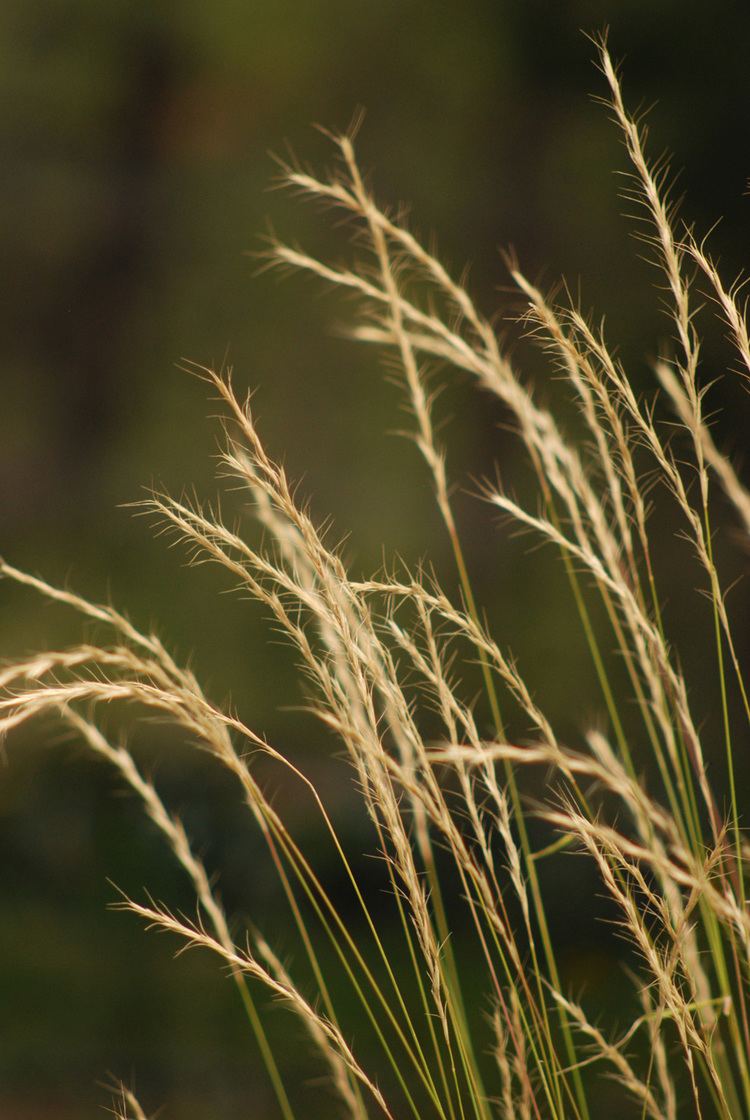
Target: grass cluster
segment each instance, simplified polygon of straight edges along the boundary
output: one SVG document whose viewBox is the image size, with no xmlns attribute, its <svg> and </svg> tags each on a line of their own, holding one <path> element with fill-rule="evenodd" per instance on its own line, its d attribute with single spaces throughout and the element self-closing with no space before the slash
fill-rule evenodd
<svg viewBox="0 0 750 1120">
<path fill-rule="evenodd" d="M 723 280 L 702 242 L 680 224 L 669 201 L 665 170 L 647 159 L 642 126 L 624 105 L 618 74 L 603 39 L 597 44 L 608 104 L 632 163 L 627 194 L 639 210 L 641 237 L 660 272 L 674 352 L 654 364 L 660 391 L 641 400 L 603 332 L 571 299 L 546 296 L 508 259 L 509 273 L 524 302 L 523 324 L 540 342 L 579 412 L 583 438 L 567 436 L 565 420 L 540 404 L 467 290 L 399 219 L 377 203 L 356 162 L 353 133 L 330 137 L 338 162 L 325 176 L 291 163 L 280 168 L 286 186 L 343 214 L 355 230 L 355 257 L 350 265 L 324 263 L 298 247 L 272 241 L 266 264 L 308 273 L 358 298 L 356 338 L 385 351 L 408 400 L 414 441 L 424 461 L 455 560 L 460 595 L 447 595 L 427 567 L 412 572 L 397 563 L 368 580 L 354 579 L 260 438 L 249 403 L 238 398 L 226 373 L 200 369 L 225 408 L 220 472 L 243 490 L 261 532 L 227 524 L 216 507 L 154 491 L 144 509 L 186 543 L 192 560 L 218 564 L 241 594 L 259 600 L 296 651 L 311 710 L 328 728 L 349 762 L 352 790 L 392 886 L 388 904 L 361 884 L 354 857 L 310 776 L 235 714 L 217 704 L 160 640 L 119 614 L 1 562 L 2 575 L 76 611 L 107 637 L 9 664 L 0 671 L 0 729 L 5 733 L 44 714 L 62 722 L 131 789 L 193 883 L 198 910 L 193 920 L 154 901 L 124 898 L 121 905 L 183 944 L 213 952 L 237 985 L 285 1120 L 296 1116 L 264 1026 L 264 994 L 281 1001 L 300 1021 L 328 1074 L 320 1115 L 455 1120 L 589 1120 L 592 1087 L 613 1077 L 632 1117 L 739 1120 L 750 1113 L 748 848 L 734 751 L 747 744 L 748 699 L 712 535 L 714 492 L 745 535 L 750 531 L 750 496 L 706 424 L 696 312 L 708 295 L 707 325 L 718 322 L 734 348 L 733 376 L 750 378 L 750 341 L 737 286 Z M 600 683 L 606 723 L 565 743 L 544 711 L 544 685 L 531 689 L 502 639 L 491 633 L 476 602 L 454 514 L 451 483 L 428 382 L 460 370 L 503 405 L 539 486 L 536 506 L 524 507 L 495 483 L 481 487 L 485 502 L 552 547 L 565 571 Z M 114 705 L 129 706 L 131 717 L 167 720 L 234 777 L 287 898 L 304 979 L 297 979 L 256 928 L 236 932 L 182 825 L 135 763 L 127 741 L 109 736 L 105 714 Z M 641 1011 L 618 1029 L 594 1021 L 563 983 L 539 868 L 583 852 L 633 949 L 630 975 Z M 663 619 L 650 513 L 654 502 L 674 504 L 713 610 L 713 632 L 706 636 L 702 669 L 719 680 L 724 763 L 709 774 L 706 733 Z M 368 936 L 355 940 L 339 902 L 272 802 L 258 771 L 259 755 L 272 762 L 314 811 Z M 382 935 L 382 912 L 392 906 L 403 947 L 397 956 Z M 485 696 L 463 695 L 461 667 L 480 665 Z M 544 801 L 528 799 L 530 773 L 545 772 Z M 121 1116 L 145 1116 L 132 1092 L 122 1089 Z M 532 847 L 531 815 L 549 840 Z M 612 684 L 612 650 L 624 669 Z M 357 1042 L 365 1036 L 370 1058 L 363 1064 Z"/>
</svg>

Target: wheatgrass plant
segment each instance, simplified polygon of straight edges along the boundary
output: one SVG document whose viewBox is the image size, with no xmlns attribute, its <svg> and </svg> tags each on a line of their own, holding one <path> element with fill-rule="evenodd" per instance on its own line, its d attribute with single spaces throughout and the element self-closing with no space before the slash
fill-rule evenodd
<svg viewBox="0 0 750 1120">
<path fill-rule="evenodd" d="M 631 160 L 628 196 L 639 207 L 642 237 L 660 272 L 675 348 L 654 367 L 661 394 L 640 399 L 605 334 L 571 300 L 550 299 L 509 259 L 510 274 L 525 304 L 522 321 L 544 348 L 580 412 L 585 439 L 569 437 L 565 420 L 540 404 L 467 291 L 397 218 L 379 205 L 359 170 L 352 131 L 329 137 L 339 159 L 332 174 L 319 175 L 293 162 L 279 165 L 282 184 L 347 216 L 356 230 L 356 256 L 350 265 L 330 264 L 274 239 L 263 254 L 265 266 L 306 272 L 360 299 L 355 338 L 385 349 L 403 384 L 419 448 L 454 555 L 461 595 L 451 598 L 428 571 L 394 566 L 369 580 L 354 580 L 260 438 L 249 403 L 236 396 L 229 373 L 198 368 L 225 406 L 221 472 L 242 488 L 262 529 L 262 542 L 223 521 L 215 508 L 155 491 L 140 508 L 186 543 L 192 559 L 219 564 L 237 590 L 258 600 L 295 648 L 312 707 L 346 752 L 357 797 L 387 868 L 404 951 L 397 961 L 383 942 L 376 901 L 360 883 L 349 851 L 311 778 L 231 711 L 218 706 L 154 634 L 142 632 L 116 609 L 87 601 L 3 562 L 1 574 L 97 623 L 105 638 L 9 664 L 0 673 L 0 726 L 4 733 L 49 712 L 67 724 L 91 752 L 107 761 L 139 800 L 194 886 L 198 916 L 191 920 L 150 899 L 123 898 L 119 904 L 186 946 L 212 951 L 237 985 L 285 1120 L 296 1115 L 264 1027 L 265 995 L 277 998 L 298 1018 L 329 1077 L 320 1115 L 455 1120 L 588 1120 L 590 1092 L 600 1078 L 614 1078 L 632 1117 L 740 1120 L 750 1114 L 750 923 L 745 896 L 749 849 L 742 830 L 747 798 L 736 782 L 735 752 L 746 749 L 750 710 L 724 585 L 713 555 L 712 510 L 720 488 L 742 534 L 750 530 L 750 495 L 717 445 L 706 418 L 697 314 L 721 321 L 736 354 L 732 376 L 750 377 L 750 342 L 739 285 L 724 281 L 703 242 L 681 225 L 670 202 L 666 170 L 645 154 L 643 126 L 627 110 L 605 38 L 596 43 L 609 107 Z M 424 364 L 467 373 L 506 409 L 538 482 L 538 503 L 526 509 L 496 485 L 483 486 L 483 499 L 558 551 L 594 662 L 608 722 L 564 743 L 508 650 L 509 635 L 489 632 L 474 594 L 454 515 L 445 447 L 437 435 Z M 114 703 L 171 722 L 233 776 L 281 881 L 308 978 L 302 984 L 257 930 L 235 933 L 182 825 L 138 767 L 126 741 L 112 743 L 99 716 Z M 568 859 L 573 848 L 591 863 L 639 963 L 630 973 L 641 1012 L 625 1027 L 594 1023 L 561 976 L 539 871 L 541 861 Z M 697 557 L 715 621 L 704 665 L 719 678 L 728 788 L 717 788 L 709 772 L 702 720 L 663 621 L 650 513 L 654 481 L 680 514 L 687 548 Z M 257 777 L 256 755 L 272 759 L 310 801 L 363 919 L 368 938 L 356 941 L 333 896 Z M 462 660 L 481 664 L 491 727 L 459 685 L 453 666 Z M 338 994 L 347 986 L 380 1061 L 363 1066 Z M 525 792 L 530 768 L 548 773 L 545 804 L 530 804 Z M 116 1111 L 125 1118 L 146 1116 L 133 1093 L 122 1087 Z M 531 812 L 546 822 L 550 843 L 534 851 L 528 825 Z M 451 936 L 458 913 L 474 941 L 470 961 Z M 609 653 L 615 649 L 624 665 L 627 691 L 612 685 Z M 466 979 L 482 971 L 483 1000 L 467 999 Z"/>
</svg>

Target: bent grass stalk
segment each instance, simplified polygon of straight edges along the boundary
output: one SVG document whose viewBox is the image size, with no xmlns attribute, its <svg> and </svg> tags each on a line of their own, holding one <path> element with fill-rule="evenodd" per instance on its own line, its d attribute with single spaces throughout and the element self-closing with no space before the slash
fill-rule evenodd
<svg viewBox="0 0 750 1120">
<path fill-rule="evenodd" d="M 45 715 L 60 722 L 111 765 L 138 799 L 194 886 L 198 915 L 193 922 L 150 900 L 123 899 L 122 906 L 189 946 L 217 954 L 235 980 L 276 1096 L 278 1115 L 293 1120 L 300 1114 L 283 1056 L 274 1052 L 264 1026 L 262 993 L 279 999 L 300 1022 L 327 1074 L 337 1116 L 396 1120 L 589 1120 L 593 1093 L 612 1075 L 631 1106 L 630 1116 L 740 1120 L 750 1110 L 750 920 L 737 747 L 746 735 L 750 706 L 711 533 L 719 523 L 710 478 L 714 475 L 746 534 L 750 497 L 736 470 L 717 446 L 704 415 L 694 269 L 709 284 L 716 320 L 749 370 L 750 345 L 737 284 L 726 284 L 704 245 L 683 227 L 670 203 L 666 169 L 648 162 L 642 123 L 629 112 L 604 38 L 596 41 L 608 105 L 624 140 L 632 171 L 630 195 L 645 211 L 645 234 L 669 297 L 668 311 L 679 352 L 655 368 L 663 393 L 678 418 L 699 480 L 697 500 L 664 430 L 660 401 L 640 400 L 601 330 L 591 325 L 567 293 L 563 303 L 548 298 L 508 259 L 512 279 L 526 304 L 521 321 L 561 372 L 591 443 L 568 436 L 562 410 L 544 406 L 503 352 L 492 324 L 463 285 L 375 197 L 359 168 L 355 130 L 330 138 L 340 163 L 324 176 L 292 163 L 280 163 L 281 183 L 344 211 L 360 233 L 358 257 L 336 266 L 274 240 L 264 253 L 264 266 L 310 274 L 359 298 L 363 312 L 352 334 L 396 361 L 414 423 L 413 438 L 431 476 L 439 516 L 449 539 L 459 586 L 457 603 L 430 573 L 399 570 L 356 581 L 266 448 L 228 372 L 189 367 L 207 380 L 225 408 L 220 473 L 239 485 L 252 504 L 262 541 L 244 527 L 230 529 L 213 508 L 155 491 L 140 507 L 186 544 L 193 562 L 211 561 L 260 603 L 297 652 L 314 714 L 339 741 L 353 778 L 352 788 L 384 863 L 394 908 L 388 938 L 400 938 L 400 954 L 394 955 L 377 907 L 357 874 L 357 858 L 303 766 L 293 763 L 238 716 L 207 698 L 193 672 L 179 664 L 156 635 L 143 633 L 115 608 L 98 605 L 0 561 L 0 575 L 76 611 L 109 636 L 9 663 L 0 671 L 0 734 Z M 424 361 L 467 373 L 509 416 L 538 484 L 540 503 L 535 512 L 486 484 L 481 498 L 559 551 L 602 691 L 612 733 L 581 728 L 580 743 L 562 743 L 535 689 L 484 619 L 471 582 L 468 543 L 458 534 L 446 452 L 435 436 L 434 395 L 427 390 Z M 239 943 L 184 828 L 136 765 L 125 738 L 115 744 L 106 730 L 105 709 L 127 707 L 129 721 L 156 714 L 233 774 L 280 883 L 310 975 L 302 984 L 260 930 L 246 930 Z M 634 949 L 632 1024 L 623 1033 L 595 1022 L 567 987 L 539 867 L 542 862 L 584 852 Z M 711 603 L 728 790 L 711 783 L 709 763 L 716 744 L 693 711 L 690 683 L 669 638 L 649 520 L 647 455 L 685 524 Z M 255 776 L 254 753 L 262 753 L 310 798 L 362 921 L 364 939 L 350 930 L 338 902 Z M 479 665 L 488 715 L 477 715 L 453 665 Z M 526 803 L 529 768 L 544 766 L 553 777 L 546 804 Z M 146 1114 L 133 1092 L 119 1087 L 116 1115 L 143 1120 Z M 351 997 L 368 1032 L 367 1061 L 351 1041 Z M 526 819 L 532 811 L 547 831 L 533 851 Z M 610 649 L 622 656 L 625 685 L 613 684 Z M 481 978 L 483 1003 L 476 1007 L 467 994 Z M 609 629 L 594 622 L 597 596 Z"/>
</svg>

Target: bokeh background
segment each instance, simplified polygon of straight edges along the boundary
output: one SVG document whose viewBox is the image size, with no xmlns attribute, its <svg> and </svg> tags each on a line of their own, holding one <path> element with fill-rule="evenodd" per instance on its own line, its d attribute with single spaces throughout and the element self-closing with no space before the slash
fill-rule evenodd
<svg viewBox="0 0 750 1120">
<path fill-rule="evenodd" d="M 451 586 L 452 572 L 427 480 L 413 446 L 389 433 L 403 425 L 398 391 L 384 379 L 378 357 L 340 336 L 354 308 L 304 280 L 254 276 L 253 252 L 267 224 L 328 256 L 345 253 L 346 241 L 324 215 L 268 188 L 276 171 L 268 150 L 292 149 L 319 165 L 331 157 L 325 140 L 310 124 L 344 128 L 358 105 L 368 110 L 358 147 L 382 200 L 409 201 L 416 229 L 437 232 L 443 256 L 458 270 L 470 262 L 470 283 L 483 310 L 492 311 L 544 400 L 559 391 L 535 348 L 515 338 L 501 248 L 513 244 L 528 274 L 550 285 L 562 274 L 601 315 L 641 389 L 651 387 L 649 365 L 669 329 L 619 198 L 624 155 L 605 111 L 588 96 L 604 92 L 584 32 L 610 25 L 612 50 L 624 60 L 628 103 L 651 108 L 652 155 L 672 151 L 686 217 L 704 231 L 723 216 L 711 242 L 732 278 L 745 261 L 748 227 L 749 9 L 733 4 L 464 1 L 460 3 L 190 0 L 5 0 L 0 9 L 0 245 L 4 264 L 0 428 L 0 549 L 13 562 L 100 600 L 110 598 L 192 660 L 216 698 L 231 696 L 249 722 L 318 775 L 357 849 L 357 816 L 320 729 L 292 709 L 301 701 L 292 660 L 252 605 L 229 597 L 220 573 L 191 569 L 124 506 L 151 481 L 212 496 L 214 436 L 205 387 L 176 369 L 180 359 L 234 364 L 238 385 L 254 388 L 264 435 L 323 517 L 330 515 L 354 570 L 370 571 L 396 552 L 412 561 L 428 555 Z M 212 961 L 196 955 L 171 962 L 172 945 L 106 908 L 117 885 L 189 907 L 189 895 L 157 838 L 106 770 L 41 726 L 6 743 L 0 774 L 0 1116 L 15 1120 L 96 1116 L 108 1095 L 96 1084 L 111 1073 L 134 1079 L 150 1108 L 164 1103 L 164 1117 L 274 1117 L 274 1106 L 232 990 Z M 458 378 L 443 400 L 459 517 L 478 595 L 503 643 L 511 646 L 565 735 L 573 739 L 603 708 L 555 560 L 497 526 L 470 493 L 471 479 L 497 468 L 524 496 L 527 480 L 501 413 Z M 230 785 L 162 729 L 140 730 L 136 749 L 215 870 L 230 911 L 264 923 L 281 949 L 292 949 L 273 879 Z M 618 1007 L 624 984 L 611 934 L 594 922 L 586 900 L 595 886 L 573 859 L 559 877 L 553 904 L 566 976 L 603 1013 Z M 711 739 L 717 701 L 700 661 L 709 614 L 692 590 L 699 578 L 673 542 L 675 526 L 666 512 L 658 520 L 668 576 L 667 611 Z M 0 584 L 0 653 L 6 657 L 75 638 L 78 622 L 29 595 Z M 279 1009 L 270 1016 L 272 1034 L 309 1117 L 328 1113 L 305 1086 L 320 1071 L 305 1063 L 296 1026 Z M 730 376 L 713 390 L 718 442 L 741 458 L 747 439 L 747 396 Z M 742 570 L 730 526 L 719 521 L 719 551 L 730 579 Z M 316 851 L 304 809 L 278 791 L 301 836 Z M 707 346 L 704 377 L 722 373 L 726 356 L 719 337 Z"/>
</svg>

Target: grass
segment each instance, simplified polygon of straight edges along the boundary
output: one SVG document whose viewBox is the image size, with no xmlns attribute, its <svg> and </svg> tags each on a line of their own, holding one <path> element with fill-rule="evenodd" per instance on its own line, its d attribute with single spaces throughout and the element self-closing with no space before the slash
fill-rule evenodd
<svg viewBox="0 0 750 1120">
<path fill-rule="evenodd" d="M 154 634 L 143 632 L 111 606 L 99 606 L 2 561 L 2 576 L 76 611 L 105 637 L 9 664 L 0 671 L 0 727 L 4 733 L 45 715 L 63 723 L 131 789 L 194 885 L 197 918 L 174 913 L 148 896 L 117 903 L 177 942 L 212 952 L 237 986 L 284 1120 L 299 1116 L 263 1024 L 269 994 L 297 1017 L 328 1076 L 327 1115 L 452 1120 L 587 1120 L 601 1079 L 614 1079 L 632 1117 L 739 1120 L 750 1113 L 749 926 L 745 883 L 749 857 L 736 755 L 746 747 L 750 707 L 712 534 L 717 507 L 734 517 L 739 536 L 750 531 L 750 495 L 715 441 L 706 418 L 701 352 L 705 331 L 721 330 L 734 348 L 731 376 L 750 379 L 750 343 L 738 285 L 723 280 L 706 247 L 676 216 L 664 167 L 648 160 L 641 123 L 630 114 L 604 38 L 596 43 L 608 107 L 631 161 L 627 195 L 637 210 L 639 235 L 658 271 L 674 346 L 653 365 L 659 392 L 640 399 L 605 334 L 570 297 L 545 295 L 509 256 L 508 270 L 524 306 L 521 322 L 563 377 L 568 400 L 558 414 L 541 405 L 465 287 L 374 196 L 356 160 L 355 131 L 329 137 L 338 161 L 327 175 L 282 162 L 283 185 L 346 216 L 356 235 L 352 264 L 330 264 L 274 239 L 266 246 L 264 266 L 305 272 L 358 298 L 354 338 L 383 351 L 403 388 L 414 436 L 454 557 L 460 596 L 448 596 L 427 566 L 412 571 L 396 561 L 369 580 L 355 579 L 259 436 L 249 401 L 238 398 L 228 372 L 192 367 L 212 387 L 225 412 L 220 470 L 248 499 L 261 534 L 223 522 L 217 507 L 155 491 L 139 508 L 185 543 L 191 561 L 216 563 L 240 594 L 258 599 L 295 650 L 311 712 L 328 728 L 349 761 L 351 788 L 390 883 L 389 905 L 359 882 L 358 861 L 309 775 L 229 709 L 218 705 Z M 564 742 L 505 645 L 490 632 L 475 597 L 456 520 L 445 446 L 437 434 L 428 372 L 461 371 L 504 408 L 537 481 L 537 503 L 524 507 L 495 482 L 481 484 L 481 499 L 551 548 L 549 563 L 563 565 L 601 688 L 604 722 Z M 304 965 L 298 980 L 255 927 L 237 935 L 185 830 L 137 765 L 126 740 L 110 738 L 106 712 L 125 705 L 131 721 L 154 716 L 171 723 L 234 778 L 280 880 Z M 639 1010 L 624 1028 L 594 1022 L 560 975 L 559 932 L 548 918 L 545 882 L 572 850 L 583 854 L 616 914 Z M 671 505 L 679 515 L 686 553 L 698 563 L 713 619 L 701 649 L 701 672 L 719 680 L 723 767 L 707 765 L 715 750 L 664 621 L 653 511 Z M 277 810 L 258 774 L 258 755 L 272 762 L 309 808 L 337 862 L 367 936 L 355 939 L 340 902 Z M 484 696 L 464 695 L 461 670 L 480 665 Z M 131 1090 L 123 1087 L 116 1106 L 122 1118 L 146 1116 Z M 571 401 L 580 413 L 576 425 L 566 419 Z M 361 1060 L 356 1039 L 365 1037 L 368 1061 Z M 402 948 L 392 950 L 394 918 Z"/>
</svg>

